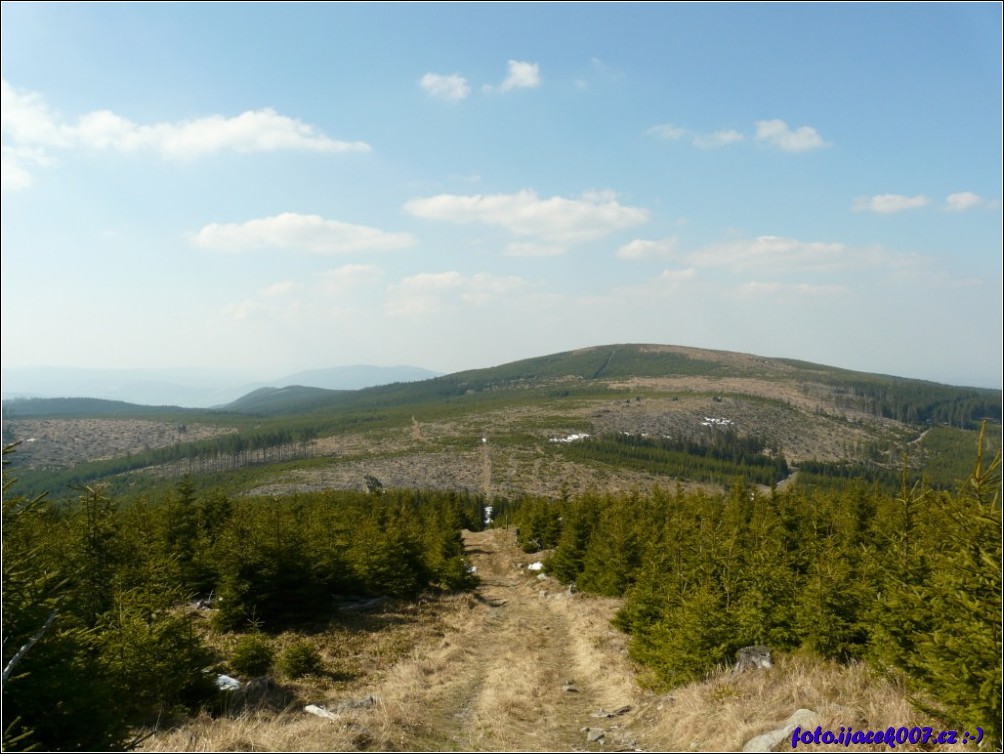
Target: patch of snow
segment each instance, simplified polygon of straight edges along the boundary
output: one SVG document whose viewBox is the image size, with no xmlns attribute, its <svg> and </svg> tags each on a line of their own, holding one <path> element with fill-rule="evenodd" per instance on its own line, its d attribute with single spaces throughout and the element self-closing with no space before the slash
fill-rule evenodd
<svg viewBox="0 0 1004 754">
<path fill-rule="evenodd" d="M 549 439 L 549 442 L 554 443 L 570 443 L 590 437 L 589 433 L 574 433 L 576 434 L 571 434 L 563 438 L 558 437 Z"/>
<path fill-rule="evenodd" d="M 704 417 L 704 421 L 700 422 L 704 426 L 727 426 L 734 425 L 733 421 L 726 418 L 722 418 Z"/>
<path fill-rule="evenodd" d="M 543 563 L 539 561 L 532 563 L 527 566 L 527 570 L 534 571 L 541 571 L 543 567 Z"/>
</svg>

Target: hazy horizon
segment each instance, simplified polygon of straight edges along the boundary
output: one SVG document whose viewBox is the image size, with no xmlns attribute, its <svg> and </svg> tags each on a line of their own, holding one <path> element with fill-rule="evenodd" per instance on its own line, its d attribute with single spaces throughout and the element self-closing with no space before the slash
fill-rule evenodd
<svg viewBox="0 0 1004 754">
<path fill-rule="evenodd" d="M 167 367 L 163 368 L 131 367 L 110 368 L 100 367 L 70 367 L 50 365 L 2 367 L 5 381 L 3 388 L 4 395 L 9 398 L 13 391 L 8 390 L 6 385 L 7 377 L 13 373 L 19 376 L 48 372 L 58 379 L 65 373 L 78 373 L 111 377 L 117 375 L 130 376 L 136 379 L 162 380 L 171 379 L 180 385 L 207 388 L 216 387 L 227 390 L 234 388 L 268 386 L 279 387 L 297 384 L 317 387 L 309 381 L 294 383 L 292 379 L 313 373 L 343 373 L 347 375 L 357 370 L 368 371 L 414 370 L 428 372 L 427 376 L 417 377 L 413 379 L 427 379 L 454 373 L 427 368 L 421 364 L 346 364 L 327 367 L 317 367 L 279 373 L 265 369 L 261 370 L 221 367 Z M 930 380 L 953 386 L 1001 390 L 1001 384 L 983 384 Z M 750 354 L 765 358 L 792 359 L 797 357 L 781 354 Z M 915 375 L 891 373 L 875 373 L 907 379 L 926 379 Z M 469 369 L 486 369 L 509 362 L 495 362 L 477 365 Z M 512 361 L 554 355 L 539 353 L 517 358 Z M 842 364 L 814 362 L 822 366 L 845 368 Z M 679 345 L 675 344 L 634 344 L 639 345 Z M 599 347 L 619 344 L 593 344 Z M 369 382 L 366 386 L 384 383 Z M 337 389 L 358 389 L 353 387 Z"/>
<path fill-rule="evenodd" d="M 610 343 L 659 343 L 757 354 L 963 386 L 1002 387 L 1001 12 L 1000 4 L 906 5 L 208 5 L 61 5 L 18 3 L 2 5 L 2 367 L 49 365 L 99 369 L 228 368 L 281 375 L 343 364 L 407 364 L 447 373 Z"/>
</svg>

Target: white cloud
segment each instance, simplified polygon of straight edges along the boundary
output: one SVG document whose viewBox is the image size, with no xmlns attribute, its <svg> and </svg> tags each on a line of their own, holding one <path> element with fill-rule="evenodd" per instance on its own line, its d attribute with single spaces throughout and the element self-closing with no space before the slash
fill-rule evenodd
<svg viewBox="0 0 1004 754">
<path fill-rule="evenodd" d="M 69 147 L 71 143 L 61 127 L 55 114 L 49 109 L 41 95 L 16 89 L 4 79 L 0 79 L 0 130 L 19 144 L 36 144 L 61 147 Z"/>
<path fill-rule="evenodd" d="M 383 270 L 377 266 L 360 264 L 350 264 L 321 273 L 322 289 L 327 294 L 343 292 L 373 282 L 382 276 Z"/>
<path fill-rule="evenodd" d="M 926 196 L 920 195 L 910 197 L 894 194 L 885 194 L 869 197 L 859 197 L 855 199 L 852 207 L 854 211 L 869 211 L 881 214 L 891 214 L 928 205 L 930 201 Z"/>
<path fill-rule="evenodd" d="M 751 270 L 785 273 L 810 271 L 822 272 L 836 272 L 880 268 L 897 272 L 915 273 L 923 263 L 917 255 L 889 251 L 879 246 L 851 246 L 833 242 L 809 242 L 777 236 L 761 236 L 751 239 L 738 239 L 711 245 L 687 255 L 687 262 L 699 268 L 709 267 L 722 268 L 736 274 Z"/>
<path fill-rule="evenodd" d="M 502 84 L 497 87 L 486 85 L 482 88 L 487 92 L 497 90 L 505 92 L 521 88 L 535 88 L 540 86 L 541 82 L 538 64 L 524 61 L 508 60 L 508 74 Z"/>
<path fill-rule="evenodd" d="M 440 273 L 422 273 L 405 278 L 388 288 L 385 310 L 389 316 L 405 316 L 431 313 L 461 306 L 480 306 L 494 300 L 505 299 L 529 288 L 528 281 L 516 276 L 495 276 L 483 273 L 466 276 L 454 270 Z"/>
<path fill-rule="evenodd" d="M 735 294 L 742 298 L 795 296 L 805 296 L 812 297 L 836 295 L 846 293 L 848 289 L 841 285 L 819 285 L 803 283 L 792 284 L 776 282 L 764 282 L 750 281 L 739 286 Z"/>
<path fill-rule="evenodd" d="M 508 75 L 501 86 L 501 91 L 508 91 L 517 88 L 535 88 L 541 85 L 541 81 L 539 71 L 539 65 L 535 63 L 520 61 L 508 60 Z"/>
<path fill-rule="evenodd" d="M 829 146 L 814 128 L 806 126 L 792 130 L 781 120 L 757 121 L 755 139 L 759 142 L 784 151 L 799 152 Z M 690 139 L 692 145 L 701 149 L 709 149 L 718 148 L 746 141 L 748 136 L 737 129 L 723 129 L 708 133 L 703 133 L 668 123 L 650 127 L 646 133 L 668 140 L 677 140 L 686 137 Z"/>
<path fill-rule="evenodd" d="M 659 240 L 635 239 L 619 248 L 616 253 L 617 258 L 632 260 L 652 259 L 670 257 L 674 255 L 678 245 L 678 240 L 675 236 Z"/>
<path fill-rule="evenodd" d="M 554 244 L 534 242 L 514 242 L 507 245 L 503 253 L 507 256 L 518 257 L 538 257 L 557 256 L 565 253 L 569 250 L 567 245 L 560 244 Z"/>
<path fill-rule="evenodd" d="M 28 166 L 45 166 L 53 164 L 53 160 L 40 147 L 22 146 L 14 147 L 5 145 L 0 150 L 0 188 L 6 192 L 22 190 L 34 184 L 34 177 L 30 171 Z"/>
<path fill-rule="evenodd" d="M 689 133 L 686 129 L 668 123 L 654 126 L 648 129 L 647 133 L 655 135 L 665 139 L 672 140 L 681 138 Z"/>
<path fill-rule="evenodd" d="M 452 195 L 446 194 L 411 200 L 405 204 L 405 210 L 414 216 L 463 223 L 475 222 L 504 228 L 517 235 L 538 237 L 552 245 L 574 243 L 592 239 L 646 222 L 649 216 L 647 210 L 621 205 L 611 192 L 588 193 L 577 199 L 570 199 L 558 196 L 542 199 L 533 190 L 523 190 L 514 194 L 476 195 Z"/>
<path fill-rule="evenodd" d="M 138 124 L 108 110 L 92 111 L 81 116 L 75 124 L 65 123 L 49 109 L 40 95 L 16 90 L 4 80 L 2 84 L 2 131 L 17 145 L 68 149 L 73 147 L 131 152 L 150 151 L 169 159 L 188 160 L 224 151 L 233 151 L 241 153 L 286 150 L 314 151 L 324 153 L 367 152 L 371 146 L 361 141 L 350 142 L 332 139 L 302 121 L 282 115 L 270 108 L 248 111 L 233 117 L 214 115 L 186 121 Z"/>
<path fill-rule="evenodd" d="M 129 152 L 149 149 L 169 159 L 191 159 L 228 150 L 245 153 L 263 151 L 296 150 L 332 153 L 369 151 L 371 147 L 363 142 L 349 142 L 334 140 L 318 132 L 310 125 L 279 114 L 270 108 L 245 112 L 235 117 L 228 118 L 218 115 L 177 123 L 163 123 L 141 126 L 107 111 L 89 113 L 80 119 L 78 126 L 66 129 L 84 146 Z"/>
<path fill-rule="evenodd" d="M 716 148 L 744 141 L 746 137 L 738 131 L 729 129 L 719 131 L 709 134 L 696 134 L 692 142 L 694 146 L 704 149 Z"/>
<path fill-rule="evenodd" d="M 264 291 L 265 295 L 271 297 L 281 296 L 291 292 L 297 288 L 297 284 L 291 281 L 282 281 L 268 286 Z"/>
<path fill-rule="evenodd" d="M 756 140 L 783 151 L 794 152 L 802 152 L 820 148 L 829 145 L 813 127 L 803 126 L 793 130 L 782 120 L 779 119 L 756 121 Z"/>
<path fill-rule="evenodd" d="M 402 249 L 414 245 L 415 239 L 408 233 L 391 233 L 365 226 L 350 224 L 334 220 L 326 220 L 319 216 L 293 213 L 284 213 L 275 216 L 247 221 L 243 223 L 219 224 L 208 224 L 190 238 L 198 247 L 228 251 L 240 251 L 263 248 L 295 249 L 321 254 L 333 254 L 363 251 L 381 251 Z"/>
<path fill-rule="evenodd" d="M 692 267 L 680 270 L 665 269 L 656 279 L 660 282 L 674 284 L 691 280 L 695 278 L 697 274 L 697 270 Z"/>
<path fill-rule="evenodd" d="M 432 97 L 449 101 L 459 101 L 464 99 L 470 94 L 470 88 L 465 78 L 457 74 L 445 75 L 426 73 L 419 81 L 420 86 Z"/>
<path fill-rule="evenodd" d="M 24 159 L 15 150 L 3 147 L 0 153 L 0 190 L 7 191 L 17 191 L 28 187 L 34 183 L 32 175 L 24 165 Z"/>
<path fill-rule="evenodd" d="M 33 183 L 33 179 L 30 173 L 15 161 L 4 156 L 0 160 L 0 190 L 7 191 L 17 191 L 28 187 Z"/>
<path fill-rule="evenodd" d="M 962 212 L 970 209 L 977 208 L 993 209 L 1000 206 L 1000 202 L 992 200 L 987 200 L 972 192 L 961 192 L 951 194 L 946 197 L 944 210 L 954 212 Z"/>
<path fill-rule="evenodd" d="M 703 149 L 717 148 L 744 141 L 746 137 L 740 132 L 733 129 L 720 130 L 713 133 L 703 134 L 668 123 L 655 126 L 648 129 L 647 133 L 668 140 L 675 140 L 690 137 L 693 146 Z"/>
<path fill-rule="evenodd" d="M 838 266 L 846 262 L 846 247 L 839 243 L 807 242 L 776 236 L 761 236 L 753 239 L 741 239 L 709 246 L 689 255 L 690 262 L 700 267 L 724 267 L 736 270 L 759 268 L 776 268 L 783 269 L 795 266 L 803 267 Z"/>
<path fill-rule="evenodd" d="M 253 300 L 248 299 L 237 303 L 225 306 L 222 313 L 228 318 L 237 321 L 242 321 L 246 320 L 254 314 L 260 311 L 261 307 Z"/>
</svg>

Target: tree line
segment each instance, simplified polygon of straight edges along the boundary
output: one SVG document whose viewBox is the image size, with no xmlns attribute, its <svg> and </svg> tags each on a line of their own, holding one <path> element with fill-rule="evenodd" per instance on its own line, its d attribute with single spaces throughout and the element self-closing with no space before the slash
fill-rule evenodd
<svg viewBox="0 0 1004 754">
<path fill-rule="evenodd" d="M 741 436 L 731 428 L 724 430 L 715 429 L 706 438 L 660 438 L 631 434 L 607 434 L 571 443 L 561 449 L 563 454 L 571 459 L 582 461 L 594 461 L 660 475 L 726 485 L 738 476 L 750 483 L 770 486 L 785 478 L 789 473 L 788 465 L 778 449 L 768 447 L 767 441 L 755 436 Z"/>
</svg>

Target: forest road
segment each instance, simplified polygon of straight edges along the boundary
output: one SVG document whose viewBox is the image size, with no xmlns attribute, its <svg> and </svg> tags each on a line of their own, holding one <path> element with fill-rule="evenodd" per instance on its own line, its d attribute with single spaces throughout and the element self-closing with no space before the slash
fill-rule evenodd
<svg viewBox="0 0 1004 754">
<path fill-rule="evenodd" d="M 506 751 L 579 750 L 609 751 L 638 749 L 629 727 L 642 693 L 636 688 L 626 654 L 626 637 L 612 628 L 609 621 L 619 603 L 615 600 L 570 594 L 561 584 L 526 567 L 537 559 L 516 547 L 514 530 L 498 529 L 464 533 L 465 547 L 482 585 L 447 619 L 447 630 L 392 669 L 376 692 L 388 712 L 407 724 L 412 743 L 417 739 L 429 750 L 477 750 Z"/>
</svg>

